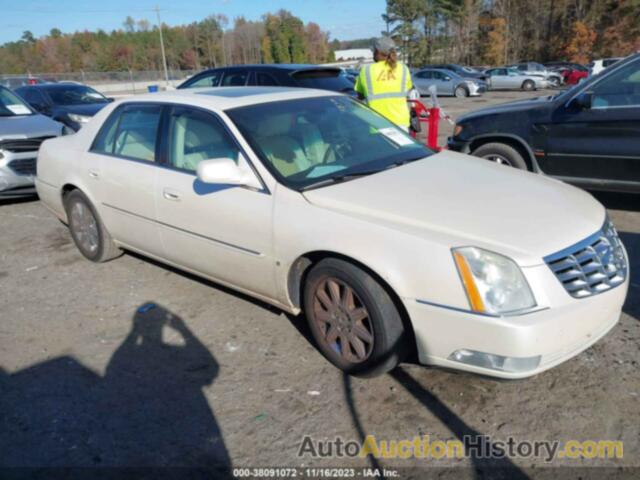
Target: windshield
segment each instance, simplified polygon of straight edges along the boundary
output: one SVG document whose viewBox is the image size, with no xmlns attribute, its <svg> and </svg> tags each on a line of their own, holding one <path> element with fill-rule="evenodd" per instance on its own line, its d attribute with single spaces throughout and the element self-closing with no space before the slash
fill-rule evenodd
<svg viewBox="0 0 640 480">
<path fill-rule="evenodd" d="M 15 94 L 6 88 L 0 87 L 0 115 L 5 117 L 9 116 L 26 115 L 32 115 L 33 111 L 26 105 L 24 101 Z"/>
<path fill-rule="evenodd" d="M 324 70 L 310 70 L 300 71 L 293 74 L 293 77 L 300 87 L 311 88 L 341 92 L 348 92 L 353 90 L 353 83 L 344 76 L 340 70 L 336 69 L 328 69 Z"/>
<path fill-rule="evenodd" d="M 102 103 L 107 103 L 108 99 L 98 92 L 91 88 L 83 85 L 56 85 L 55 87 L 45 88 L 52 101 L 56 105 L 80 105 Z"/>
<path fill-rule="evenodd" d="M 355 100 L 345 96 L 330 96 L 274 102 L 238 108 L 227 111 L 228 115 L 242 133 L 266 166 L 283 184 L 297 190 L 301 190 L 348 179 L 357 176 L 371 174 L 411 161 L 423 158 L 433 153 L 392 123 Z"/>
</svg>

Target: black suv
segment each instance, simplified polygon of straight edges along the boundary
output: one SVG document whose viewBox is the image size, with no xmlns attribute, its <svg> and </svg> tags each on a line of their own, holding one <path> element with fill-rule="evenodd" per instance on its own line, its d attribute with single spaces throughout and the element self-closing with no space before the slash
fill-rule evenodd
<svg viewBox="0 0 640 480">
<path fill-rule="evenodd" d="M 483 109 L 461 116 L 448 143 L 450 149 L 467 153 L 513 167 L 546 174 L 591 189 L 640 193 L 640 54 L 635 54 L 568 90 L 556 95 L 508 103 Z"/>
<path fill-rule="evenodd" d="M 188 79 L 176 88 L 180 89 L 206 87 L 245 86 L 278 86 L 312 88 L 335 91 L 349 94 L 355 97 L 354 85 L 340 68 L 326 67 L 315 65 L 280 64 L 267 65 L 248 65 L 225 67 L 206 70 Z"/>
</svg>

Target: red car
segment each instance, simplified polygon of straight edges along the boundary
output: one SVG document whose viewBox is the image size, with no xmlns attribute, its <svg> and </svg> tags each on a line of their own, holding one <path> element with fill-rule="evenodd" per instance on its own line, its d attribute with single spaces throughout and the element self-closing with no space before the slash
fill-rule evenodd
<svg viewBox="0 0 640 480">
<path fill-rule="evenodd" d="M 569 85 L 574 85 L 578 83 L 583 79 L 588 78 L 589 74 L 588 70 L 580 70 L 576 68 L 567 67 L 563 67 L 558 70 L 563 76 L 564 84 Z"/>
</svg>

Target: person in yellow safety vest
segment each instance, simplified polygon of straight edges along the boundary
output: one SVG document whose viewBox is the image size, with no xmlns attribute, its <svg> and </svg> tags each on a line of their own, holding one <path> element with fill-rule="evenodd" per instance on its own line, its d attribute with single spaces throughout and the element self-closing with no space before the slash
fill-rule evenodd
<svg viewBox="0 0 640 480">
<path fill-rule="evenodd" d="M 397 61 L 397 57 L 395 45 L 392 39 L 388 37 L 382 37 L 375 40 L 373 47 L 375 63 L 363 66 L 356 81 L 355 89 L 360 99 L 365 99 L 370 107 L 400 127 L 408 130 L 410 123 L 410 114 L 407 102 L 407 96 L 412 87 L 411 75 L 407 66 Z"/>
</svg>

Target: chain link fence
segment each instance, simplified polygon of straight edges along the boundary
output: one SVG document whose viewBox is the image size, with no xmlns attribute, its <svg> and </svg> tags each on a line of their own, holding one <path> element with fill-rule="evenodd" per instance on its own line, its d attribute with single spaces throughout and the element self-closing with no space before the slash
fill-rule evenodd
<svg viewBox="0 0 640 480">
<path fill-rule="evenodd" d="M 0 75 L 0 84 L 5 83 L 9 86 L 16 86 L 20 83 L 28 83 L 29 78 L 58 82 L 69 81 L 83 83 L 89 85 L 105 94 L 123 94 L 121 95 L 146 92 L 150 86 L 157 86 L 161 89 L 167 88 L 164 70 L 150 70 L 148 71 L 137 71 L 81 72 L 51 73 L 31 73 L 8 75 Z M 168 85 L 174 87 L 199 71 L 193 70 L 168 70 Z"/>
</svg>

